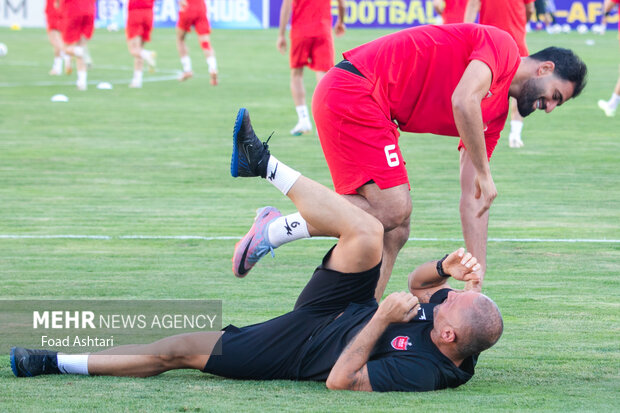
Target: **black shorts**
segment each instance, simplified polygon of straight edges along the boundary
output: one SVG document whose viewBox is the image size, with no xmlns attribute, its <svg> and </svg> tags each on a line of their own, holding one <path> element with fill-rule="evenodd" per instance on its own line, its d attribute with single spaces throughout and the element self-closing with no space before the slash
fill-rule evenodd
<svg viewBox="0 0 620 413">
<path fill-rule="evenodd" d="M 535 5 L 536 15 L 539 16 L 545 15 L 547 11 L 546 8 L 546 0 L 535 0 Z"/>
<path fill-rule="evenodd" d="M 203 371 L 225 377 L 244 379 L 297 379 L 301 352 L 305 343 L 329 324 L 352 303 L 374 303 L 374 293 L 380 273 L 381 263 L 367 271 L 359 273 L 343 273 L 326 269 L 325 264 L 332 252 L 333 248 L 326 255 L 299 296 L 293 311 L 268 321 L 240 328 L 230 325 L 223 329 L 224 333 L 221 338 L 222 354 L 210 357 Z"/>
</svg>

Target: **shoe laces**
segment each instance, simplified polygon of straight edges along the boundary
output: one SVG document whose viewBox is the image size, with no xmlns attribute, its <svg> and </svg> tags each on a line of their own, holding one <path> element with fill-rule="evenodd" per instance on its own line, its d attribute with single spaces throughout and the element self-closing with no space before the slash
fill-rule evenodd
<svg viewBox="0 0 620 413">
<path fill-rule="evenodd" d="M 265 142 L 262 142 L 264 149 L 268 149 L 269 146 L 268 143 L 273 135 L 274 135 L 275 131 L 272 131 L 272 132 L 269 136 Z"/>
</svg>

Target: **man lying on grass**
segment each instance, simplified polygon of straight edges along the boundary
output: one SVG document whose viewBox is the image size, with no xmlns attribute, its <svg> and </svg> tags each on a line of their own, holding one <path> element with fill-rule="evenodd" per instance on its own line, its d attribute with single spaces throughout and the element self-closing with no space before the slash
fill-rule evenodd
<svg viewBox="0 0 620 413">
<path fill-rule="evenodd" d="M 479 292 L 451 290 L 446 283 L 449 277 L 473 283 L 480 281 L 477 259 L 460 249 L 440 260 L 423 264 L 411 273 L 409 281 L 410 292 L 394 292 L 378 305 L 373 295 L 380 273 L 383 236 L 383 226 L 378 220 L 331 190 L 303 176 L 275 158 L 254 134 L 246 109 L 241 109 L 235 123 L 232 168 L 233 175 L 270 177 L 269 181 L 291 199 L 307 222 L 310 235 L 338 237 L 338 242 L 327 254 L 299 296 L 292 312 L 262 323 L 240 328 L 230 325 L 222 331 L 190 333 L 169 337 L 147 345 L 121 346 L 86 355 L 67 355 L 49 351 L 12 348 L 10 360 L 14 374 L 19 377 L 34 376 L 41 374 L 79 374 L 146 377 L 174 369 L 194 369 L 225 377 L 255 380 L 287 379 L 325 381 L 329 389 L 376 391 L 426 391 L 460 386 L 472 377 L 479 353 L 493 345 L 502 334 L 503 324 L 499 310 L 492 300 Z M 266 222 L 278 215 L 276 208 L 267 207 L 260 209 L 250 236 L 259 240 Z M 212 354 L 217 344 L 221 344 L 221 355 Z"/>
</svg>

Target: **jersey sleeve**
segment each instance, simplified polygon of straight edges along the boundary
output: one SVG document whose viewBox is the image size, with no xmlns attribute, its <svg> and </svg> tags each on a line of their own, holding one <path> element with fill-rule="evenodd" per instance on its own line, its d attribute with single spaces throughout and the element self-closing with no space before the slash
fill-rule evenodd
<svg viewBox="0 0 620 413">
<path fill-rule="evenodd" d="M 380 392 L 396 391 L 407 392 L 417 392 L 437 390 L 439 388 L 440 380 L 439 373 L 437 369 L 433 364 L 421 359 L 413 357 L 404 357 L 393 356 L 367 362 L 369 380 L 373 391 Z"/>
<path fill-rule="evenodd" d="M 440 304 L 444 302 L 447 299 L 449 291 L 450 292 L 454 290 L 450 288 L 443 288 L 441 289 L 436 291 L 431 297 L 429 301 L 429 303 L 436 304 Z"/>
<path fill-rule="evenodd" d="M 517 44 L 508 33 L 500 29 L 483 26 L 485 29 L 478 29 L 475 40 L 476 43 L 469 57 L 469 61 L 476 60 L 481 61 L 487 65 L 492 73 L 492 77 L 491 90 L 497 84 L 504 80 L 505 76 L 511 75 L 516 61 L 519 61 L 519 52 Z"/>
</svg>

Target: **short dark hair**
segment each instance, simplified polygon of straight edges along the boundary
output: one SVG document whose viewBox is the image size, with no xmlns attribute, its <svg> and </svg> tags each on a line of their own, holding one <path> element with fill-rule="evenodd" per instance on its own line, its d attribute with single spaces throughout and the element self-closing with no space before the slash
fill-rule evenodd
<svg viewBox="0 0 620 413">
<path fill-rule="evenodd" d="M 555 65 L 554 73 L 562 79 L 572 82 L 574 86 L 573 98 L 577 97 L 582 91 L 586 84 L 587 66 L 572 50 L 558 47 L 549 47 L 529 56 L 531 58 L 538 61 L 552 61 Z"/>
<path fill-rule="evenodd" d="M 478 354 L 494 345 L 499 339 L 503 331 L 503 320 L 500 312 L 496 304 L 490 299 L 483 295 L 474 298 L 473 305 L 464 312 L 464 317 L 467 321 L 467 327 L 462 333 L 461 342 L 458 348 L 459 355 L 463 358 Z"/>
</svg>

